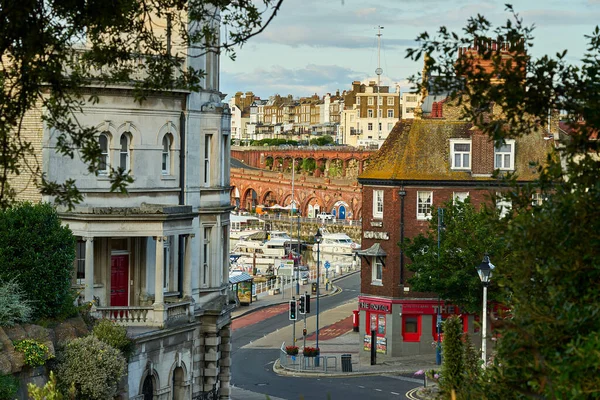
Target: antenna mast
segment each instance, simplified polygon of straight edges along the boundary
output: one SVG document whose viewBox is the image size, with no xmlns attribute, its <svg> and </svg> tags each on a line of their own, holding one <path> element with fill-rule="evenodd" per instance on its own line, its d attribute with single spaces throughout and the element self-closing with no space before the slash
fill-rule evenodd
<svg viewBox="0 0 600 400">
<path fill-rule="evenodd" d="M 377 124 L 378 140 L 381 141 L 380 114 L 380 92 L 381 74 L 384 72 L 380 66 L 380 57 L 381 37 L 382 35 L 381 30 L 385 28 L 379 25 L 375 28 L 379 31 L 376 35 L 378 37 L 377 42 L 377 57 L 378 55 L 377 64 L 377 68 L 375 72 L 377 76 L 377 104 L 376 108 L 377 118 Z"/>
</svg>

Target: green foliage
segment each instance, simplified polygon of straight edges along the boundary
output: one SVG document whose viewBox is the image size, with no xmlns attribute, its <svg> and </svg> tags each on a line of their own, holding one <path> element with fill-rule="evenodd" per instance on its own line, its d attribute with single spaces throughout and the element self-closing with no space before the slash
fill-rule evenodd
<svg viewBox="0 0 600 400">
<path fill-rule="evenodd" d="M 77 397 L 93 400 L 101 400 L 113 398 L 117 391 L 119 381 L 126 371 L 126 361 L 120 351 L 92 336 L 71 340 L 66 346 L 64 351 L 60 354 L 57 375 L 60 389 L 65 394 L 70 386 L 74 385 Z"/>
<path fill-rule="evenodd" d="M 118 325 L 110 320 L 105 319 L 101 319 L 96 322 L 92 334 L 105 343 L 121 351 L 121 352 L 127 360 L 133 351 L 133 342 L 127 335 L 127 329 L 123 326 Z"/>
<path fill-rule="evenodd" d="M 506 250 L 501 234 L 500 221 L 495 222 L 495 212 L 484 209 L 476 210 L 467 197 L 466 202 L 448 202 L 443 205 L 443 226 L 440 243 L 440 256 L 438 262 L 438 210 L 433 210 L 428 231 L 411 239 L 406 239 L 404 248 L 407 256 L 411 261 L 407 268 L 416 274 L 408 280 L 414 290 L 420 292 L 432 292 L 470 312 L 475 312 L 480 309 L 482 300 L 482 286 L 475 268 L 481 261 L 485 253 L 490 254 L 491 261 L 495 264 L 504 258 Z M 489 292 L 490 299 L 494 299 L 495 288 L 492 281 Z"/>
<path fill-rule="evenodd" d="M 493 28 L 483 15 L 470 19 L 463 36 L 442 27 L 434 37 L 424 33 L 418 38 L 419 48 L 410 51 L 408 55 L 417 58 L 426 52 L 431 56 L 427 62 L 431 74 L 443 77 L 434 83 L 441 89 L 452 89 L 466 117 L 473 121 L 478 128 L 497 141 L 530 135 L 540 135 L 551 113 L 551 126 L 555 121 L 554 110 L 562 110 L 562 132 L 554 125 L 551 132 L 561 140 L 543 166 L 537 166 L 539 179 L 533 187 L 518 185 L 518 177 L 512 177 L 511 199 L 514 211 L 502 233 L 506 256 L 495 260 L 494 277 L 509 312 L 495 323 L 498 334 L 497 355 L 480 380 L 467 394 L 473 398 L 504 399 L 546 398 L 575 399 L 599 398 L 600 376 L 596 372 L 600 363 L 600 320 L 598 316 L 600 268 L 600 220 L 597 213 L 600 196 L 600 173 L 598 133 L 600 129 L 600 31 L 598 27 L 587 37 L 588 45 L 580 66 L 568 65 L 565 51 L 552 56 L 534 57 L 526 52 L 533 44 L 533 27 L 524 25 L 522 19 L 508 6 L 511 16 L 504 26 Z M 511 58 L 502 53 L 502 46 L 478 46 L 477 55 L 490 62 L 491 69 L 471 68 L 467 59 L 455 60 L 458 48 L 485 41 L 488 37 L 511 46 Z M 545 200 L 541 205 L 530 205 L 533 190 L 540 192 Z M 502 105 L 502 112 L 488 112 L 491 104 Z"/>
<path fill-rule="evenodd" d="M 35 400 L 58 400 L 75 399 L 75 389 L 73 385 L 70 388 L 67 393 L 67 395 L 63 395 L 59 390 L 57 386 L 57 381 L 55 373 L 51 370 L 49 374 L 49 379 L 47 383 L 41 388 L 31 383 L 28 384 L 28 395 L 30 399 Z"/>
<path fill-rule="evenodd" d="M 328 135 L 324 135 L 310 140 L 309 143 L 310 145 L 323 146 L 334 143 L 334 140 L 332 136 Z"/>
<path fill-rule="evenodd" d="M 55 210 L 47 203 L 33 205 L 29 203 L 22 203 L 0 212 L 0 280 L 5 282 L 14 279 L 21 287 L 33 306 L 33 318 L 54 317 L 68 311 L 72 306 L 73 294 L 71 290 L 71 281 L 75 251 L 75 240 L 70 230 L 62 226 Z"/>
<path fill-rule="evenodd" d="M 3 23 L 0 27 L 0 36 L 6 45 L 1 46 L 0 58 L 4 61 L 0 66 L 3 87 L 11 87 L 10 95 L 1 97 L 0 137 L 3 143 L 1 166 L 5 176 L 0 181 L 0 209 L 10 206 L 17 193 L 5 175 L 16 176 L 25 172 L 32 174 L 42 194 L 54 197 L 56 202 L 71 207 L 83 198 L 73 179 L 57 182 L 50 180 L 32 160 L 38 150 L 20 130 L 29 125 L 21 123 L 33 108 L 43 109 L 43 123 L 53 131 L 57 153 L 66 157 L 80 156 L 90 173 L 97 174 L 102 166 L 96 128 L 83 125 L 77 117 L 86 100 L 90 105 L 98 101 L 97 94 L 86 94 L 82 89 L 91 84 L 102 86 L 123 83 L 132 85 L 134 96 L 140 102 L 153 92 L 178 88 L 198 90 L 205 72 L 184 61 L 188 49 L 197 56 L 210 52 L 227 53 L 235 59 L 235 48 L 263 30 L 273 19 L 284 0 L 264 0 L 259 3 L 212 0 L 119 0 L 106 7 L 102 2 L 54 1 L 34 0 L 12 7 L 3 7 Z M 125 171 L 113 168 L 110 173 L 111 191 L 122 192 L 133 179 Z M 172 43 L 183 44 L 170 47 L 163 31 L 169 20 Z M 86 50 L 73 50 L 73 43 L 86 43 Z"/>
<path fill-rule="evenodd" d="M 469 384 L 476 382 L 480 375 L 482 369 L 482 365 L 483 361 L 481 359 L 478 351 L 473 344 L 468 334 L 464 334 L 463 337 L 464 347 L 463 362 L 465 377 L 465 381 Z"/>
<path fill-rule="evenodd" d="M 6 375 L 0 374 L 0 400 L 11 400 L 15 399 L 15 396 L 19 388 L 19 380 L 15 377 L 11 375 Z"/>
<path fill-rule="evenodd" d="M 443 352 L 444 362 L 442 363 L 440 388 L 445 397 L 450 398 L 451 390 L 455 391 L 461 387 L 463 382 L 464 367 L 463 358 L 462 325 L 458 316 L 452 316 L 443 321 L 444 333 Z"/>
<path fill-rule="evenodd" d="M 271 139 L 272 138 L 268 138 L 259 140 L 254 140 L 251 142 L 251 146 L 278 146 L 283 145 L 298 146 L 298 141 L 279 138 Z"/>
<path fill-rule="evenodd" d="M 12 326 L 16 323 L 21 323 L 29 321 L 33 313 L 31 301 L 26 299 L 26 295 L 21 288 L 18 282 L 17 283 L 14 278 L 6 282 L 0 282 L 0 326 Z"/>
<path fill-rule="evenodd" d="M 316 168 L 316 162 L 314 159 L 310 158 L 307 158 L 302 161 L 302 167 L 301 165 L 302 170 L 308 172 L 308 173 L 312 173 Z"/>
<path fill-rule="evenodd" d="M 16 350 L 24 354 L 24 360 L 25 364 L 32 367 L 36 367 L 44 365 L 46 361 L 54 357 L 50 352 L 48 347 L 44 344 L 32 339 L 24 339 L 13 343 Z"/>
</svg>

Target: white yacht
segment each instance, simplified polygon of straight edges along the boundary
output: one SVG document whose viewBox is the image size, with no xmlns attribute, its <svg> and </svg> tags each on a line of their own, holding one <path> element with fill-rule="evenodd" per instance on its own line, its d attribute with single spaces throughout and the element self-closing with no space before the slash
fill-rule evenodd
<svg viewBox="0 0 600 400">
<path fill-rule="evenodd" d="M 322 241 L 319 247 L 320 252 L 324 253 L 346 255 L 350 255 L 354 252 L 360 249 L 360 245 L 352 240 L 349 236 L 344 233 L 331 233 L 321 227 Z M 313 252 L 317 251 L 318 246 L 313 245 Z"/>
<path fill-rule="evenodd" d="M 257 232 L 263 231 L 265 227 L 265 221 L 253 216 L 246 215 L 242 215 L 230 214 L 230 240 L 238 240 L 242 236 L 247 236 Z"/>
<path fill-rule="evenodd" d="M 281 260 L 289 257 L 292 240 L 286 232 L 278 231 L 261 231 L 249 235 L 241 236 L 231 251 L 231 255 L 237 258 L 235 262 L 238 266 L 242 266 L 242 269 L 248 270 L 251 265 L 252 269 L 256 269 L 258 274 L 267 274 L 272 271 L 274 266 L 279 264 Z"/>
</svg>

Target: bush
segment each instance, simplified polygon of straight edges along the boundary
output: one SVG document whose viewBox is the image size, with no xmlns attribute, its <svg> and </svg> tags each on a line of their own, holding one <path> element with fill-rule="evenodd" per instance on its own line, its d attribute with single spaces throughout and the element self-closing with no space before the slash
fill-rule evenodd
<svg viewBox="0 0 600 400">
<path fill-rule="evenodd" d="M 28 384 L 28 395 L 30 399 L 35 400 L 54 400 L 75 399 L 75 393 L 74 386 L 71 386 L 67 396 L 63 396 L 63 394 L 58 390 L 57 385 L 57 381 L 56 376 L 53 371 L 50 371 L 49 378 L 48 382 L 41 388 L 31 383 Z"/>
<path fill-rule="evenodd" d="M 25 357 L 25 364 L 31 367 L 36 367 L 44 365 L 46 361 L 54 357 L 50 352 L 48 347 L 44 344 L 32 339 L 24 339 L 13 343 L 16 350 L 23 353 Z"/>
<path fill-rule="evenodd" d="M 54 208 L 47 203 L 41 204 L 22 203 L 13 207 L 0 212 L 0 281 L 9 281 L 13 279 L 18 282 L 24 292 L 32 302 L 34 319 L 49 317 L 54 317 L 62 313 L 71 298 L 71 279 L 73 272 L 73 265 L 75 254 L 75 240 L 71 232 L 67 227 L 63 227 Z"/>
<path fill-rule="evenodd" d="M 19 387 L 19 380 L 11 375 L 4 375 L 0 374 L 0 400 L 12 400 L 14 399 Z"/>
<path fill-rule="evenodd" d="M 33 312 L 31 302 L 26 299 L 26 295 L 21 288 L 18 282 L 13 279 L 9 281 L 0 283 L 0 326 L 12 326 L 17 323 L 29 322 Z"/>
<path fill-rule="evenodd" d="M 74 385 L 77 397 L 93 400 L 99 400 L 112 399 L 117 392 L 118 384 L 126 370 L 126 361 L 120 351 L 91 335 L 86 337 L 72 340 L 66 346 L 60 357 L 57 374 L 60 388 L 63 393 L 67 393 L 70 386 Z"/>
<path fill-rule="evenodd" d="M 442 365 L 441 374 L 443 378 L 440 382 L 440 390 L 449 397 L 451 391 L 456 391 L 461 388 L 463 381 L 463 358 L 462 325 L 460 319 L 456 316 L 451 316 L 443 322 L 444 333 L 443 350 L 444 361 Z"/>
<path fill-rule="evenodd" d="M 93 335 L 103 342 L 121 351 L 121 352 L 127 360 L 133 351 L 133 341 L 128 337 L 126 328 L 106 319 L 102 319 L 97 321 L 93 329 Z"/>
</svg>

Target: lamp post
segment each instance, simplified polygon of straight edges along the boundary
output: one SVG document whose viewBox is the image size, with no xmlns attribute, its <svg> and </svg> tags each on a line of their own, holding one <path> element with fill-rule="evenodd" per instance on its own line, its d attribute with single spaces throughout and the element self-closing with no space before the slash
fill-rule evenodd
<svg viewBox="0 0 600 400">
<path fill-rule="evenodd" d="M 376 322 L 372 320 L 371 323 L 371 349 L 370 358 L 371 356 L 370 364 L 372 365 L 376 365 L 376 345 L 377 347 L 376 338 L 376 333 L 377 327 Z"/>
<path fill-rule="evenodd" d="M 317 279 L 316 284 L 317 282 L 316 305 L 316 348 L 319 349 L 319 311 L 320 289 L 320 244 L 322 240 L 322 235 L 319 228 L 314 236 L 315 242 L 317 245 Z"/>
<path fill-rule="evenodd" d="M 492 270 L 496 267 L 490 263 L 489 257 L 486 252 L 482 261 L 476 268 L 480 279 L 483 285 L 483 302 L 482 325 L 482 355 L 483 365 L 484 369 L 487 361 L 487 337 L 486 339 L 487 331 L 487 288 L 492 275 Z"/>
</svg>

